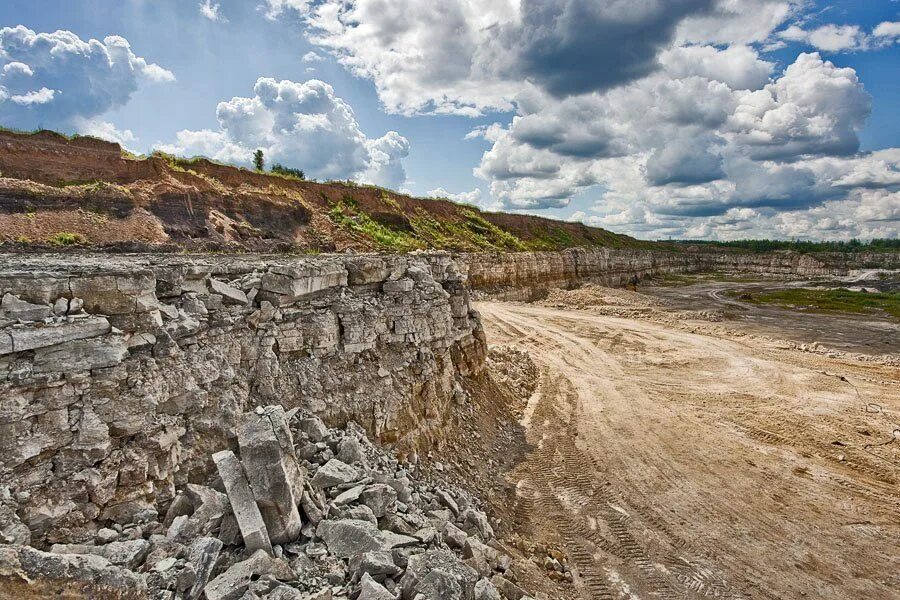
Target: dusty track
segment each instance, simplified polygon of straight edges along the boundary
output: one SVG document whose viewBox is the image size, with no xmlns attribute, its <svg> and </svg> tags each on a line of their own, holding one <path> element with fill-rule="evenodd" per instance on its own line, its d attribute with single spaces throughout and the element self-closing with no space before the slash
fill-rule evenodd
<svg viewBox="0 0 900 600">
<path fill-rule="evenodd" d="M 900 583 L 900 438 L 888 445 L 864 447 L 892 439 L 893 423 L 900 423 L 900 372 L 895 368 L 848 363 L 745 341 L 698 335 L 660 324 L 529 305 L 485 303 L 480 305 L 490 341 L 527 348 L 542 371 L 539 386 L 524 415 L 530 451 L 509 476 L 517 485 L 517 527 L 534 539 L 563 546 L 576 572 L 576 587 L 582 598 L 772 598 L 895 599 Z"/>
</svg>

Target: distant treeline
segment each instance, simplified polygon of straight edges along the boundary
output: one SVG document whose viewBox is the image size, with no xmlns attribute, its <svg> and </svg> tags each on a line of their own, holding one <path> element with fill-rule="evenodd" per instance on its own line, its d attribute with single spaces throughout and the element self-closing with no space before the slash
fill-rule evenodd
<svg viewBox="0 0 900 600">
<path fill-rule="evenodd" d="M 819 242 L 795 240 L 788 241 L 782 240 L 756 239 L 752 240 L 720 241 L 696 240 L 671 240 L 672 242 L 683 245 L 699 245 L 741 249 L 756 252 L 763 252 L 779 250 L 789 250 L 801 253 L 822 252 L 895 252 L 900 251 L 900 239 L 874 239 L 867 241 L 852 239 L 848 241 L 825 241 Z"/>
</svg>

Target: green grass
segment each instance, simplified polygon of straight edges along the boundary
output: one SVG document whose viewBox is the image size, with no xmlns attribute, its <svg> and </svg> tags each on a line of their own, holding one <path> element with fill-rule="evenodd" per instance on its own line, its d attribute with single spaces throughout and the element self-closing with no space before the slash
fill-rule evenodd
<svg viewBox="0 0 900 600">
<path fill-rule="evenodd" d="M 59 232 L 47 239 L 48 243 L 56 245 L 75 245 L 83 242 L 84 240 L 80 234 L 68 232 Z"/>
<path fill-rule="evenodd" d="M 757 293 L 736 291 L 730 293 L 743 301 L 759 305 L 764 304 L 790 308 L 800 308 L 819 311 L 864 314 L 886 313 L 895 319 L 900 320 L 900 292 L 869 293 L 844 289 L 814 289 L 799 288 L 769 291 Z"/>
<path fill-rule="evenodd" d="M 367 236 L 384 249 L 402 252 L 406 252 L 417 249 L 422 249 L 426 246 L 419 240 L 405 232 L 396 230 L 375 221 L 366 213 L 359 211 L 358 204 L 352 197 L 347 196 L 340 201 L 334 204 L 328 212 L 329 219 L 335 224 L 348 231 Z"/>
</svg>

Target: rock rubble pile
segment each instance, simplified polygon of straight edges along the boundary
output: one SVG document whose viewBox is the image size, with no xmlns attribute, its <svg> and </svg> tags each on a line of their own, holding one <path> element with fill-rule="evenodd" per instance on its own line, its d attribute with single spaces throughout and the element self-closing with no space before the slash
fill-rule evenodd
<svg viewBox="0 0 900 600">
<path fill-rule="evenodd" d="M 55 544 L 47 553 L 23 544 L 24 538 L 16 536 L 14 498 L 3 497 L 0 529 L 14 545 L 0 546 L 0 591 L 0 597 L 30 598 L 54 594 L 64 597 L 236 600 L 240 599 L 319 600 L 346 598 L 357 600 L 519 600 L 530 596 L 515 584 L 511 558 L 494 538 L 493 526 L 468 493 L 458 487 L 426 481 L 414 461 L 401 464 L 395 456 L 371 444 L 362 429 L 351 422 L 345 429 L 329 429 L 316 417 L 270 405 L 238 416 L 236 448 L 216 452 L 212 456 L 218 475 L 209 486 L 187 483 L 176 495 L 161 518 L 150 513 L 127 524 L 98 530 L 93 544 Z"/>
</svg>

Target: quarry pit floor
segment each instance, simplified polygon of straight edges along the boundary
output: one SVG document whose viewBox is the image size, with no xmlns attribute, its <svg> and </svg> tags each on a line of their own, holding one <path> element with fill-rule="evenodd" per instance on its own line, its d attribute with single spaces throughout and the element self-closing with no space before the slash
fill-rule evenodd
<svg viewBox="0 0 900 600">
<path fill-rule="evenodd" d="M 900 580 L 900 368 L 887 363 L 805 352 L 770 339 L 728 334 L 714 324 L 692 326 L 678 320 L 629 318 L 543 304 L 485 302 L 478 304 L 490 342 L 527 350 L 541 373 L 522 419 L 527 450 L 505 476 L 516 487 L 515 526 L 520 535 L 563 550 L 575 574 L 575 584 L 559 590 L 559 598 L 749 598 L 896 599 Z"/>
</svg>

